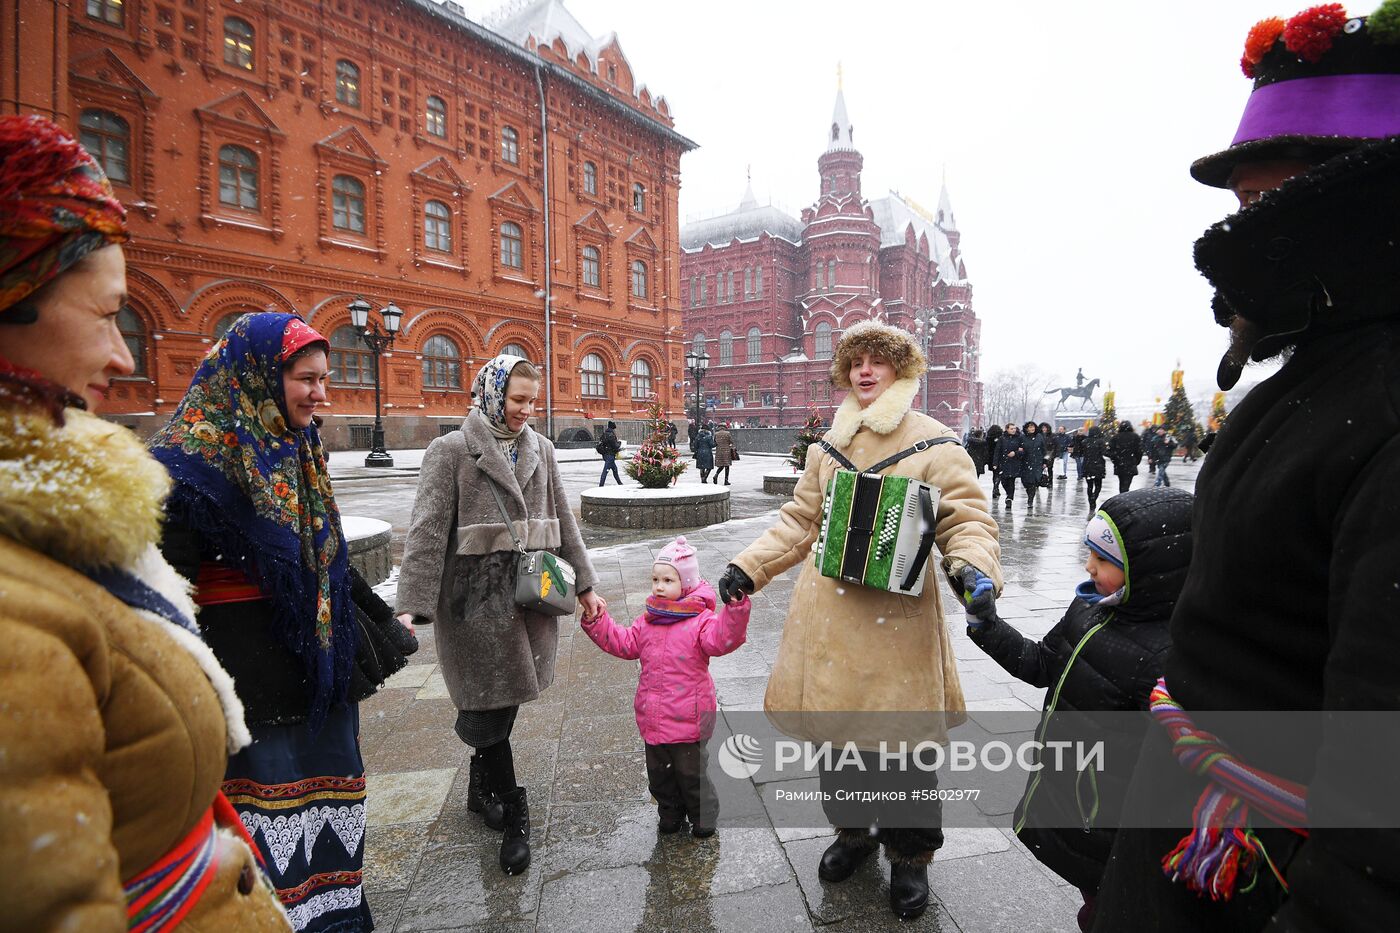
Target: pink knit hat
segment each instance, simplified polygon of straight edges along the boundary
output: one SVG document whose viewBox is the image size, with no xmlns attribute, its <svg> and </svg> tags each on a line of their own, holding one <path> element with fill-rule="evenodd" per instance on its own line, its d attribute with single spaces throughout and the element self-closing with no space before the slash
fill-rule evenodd
<svg viewBox="0 0 1400 933">
<path fill-rule="evenodd" d="M 655 559 L 654 564 L 663 564 L 673 567 L 679 576 L 682 588 L 682 595 L 688 595 L 699 586 L 701 581 L 696 552 L 687 542 L 685 536 L 679 536 L 670 544 L 661 550 Z"/>
</svg>

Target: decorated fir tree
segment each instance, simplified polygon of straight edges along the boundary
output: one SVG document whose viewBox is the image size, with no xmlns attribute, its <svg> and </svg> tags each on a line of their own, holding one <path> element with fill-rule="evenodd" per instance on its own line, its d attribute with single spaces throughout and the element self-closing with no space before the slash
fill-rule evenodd
<svg viewBox="0 0 1400 933">
<path fill-rule="evenodd" d="M 1163 416 L 1163 426 L 1180 441 L 1185 436 L 1193 433 L 1196 420 L 1193 408 L 1188 398 L 1183 384 L 1178 381 L 1165 405 Z"/>
<path fill-rule="evenodd" d="M 1104 393 L 1102 408 L 1097 423 L 1105 433 L 1114 433 L 1116 429 L 1117 417 L 1115 403 L 1116 393 L 1110 390 Z"/>
<path fill-rule="evenodd" d="M 805 470 L 806 457 L 809 447 L 822 439 L 824 433 L 821 418 L 815 411 L 809 411 L 808 416 L 798 432 L 794 443 L 790 450 L 788 461 L 799 472 Z"/>
<path fill-rule="evenodd" d="M 648 436 L 625 467 L 626 473 L 647 488 L 667 488 L 689 465 L 680 459 L 677 449 L 669 443 L 669 425 L 658 398 L 654 393 L 648 400 Z"/>
<path fill-rule="evenodd" d="M 1209 428 L 1213 431 L 1218 431 L 1225 425 L 1228 414 L 1225 405 L 1226 392 L 1217 392 L 1214 397 L 1209 420 Z"/>
</svg>

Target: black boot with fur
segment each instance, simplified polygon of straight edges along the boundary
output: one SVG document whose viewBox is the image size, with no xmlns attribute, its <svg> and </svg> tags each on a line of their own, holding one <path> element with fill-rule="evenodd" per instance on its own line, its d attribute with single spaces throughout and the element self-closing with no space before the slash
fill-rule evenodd
<svg viewBox="0 0 1400 933">
<path fill-rule="evenodd" d="M 915 919 L 924 912 L 929 903 L 929 886 L 927 868 L 933 856 L 932 851 L 909 855 L 898 854 L 887 847 L 886 853 L 891 865 L 890 888 L 890 906 L 894 914 L 901 920 Z"/>
<path fill-rule="evenodd" d="M 819 877 L 823 880 L 835 883 L 843 881 L 850 877 L 869 857 L 878 847 L 877 839 L 864 829 L 838 829 L 836 840 L 826 849 L 821 858 L 818 869 Z"/>
</svg>

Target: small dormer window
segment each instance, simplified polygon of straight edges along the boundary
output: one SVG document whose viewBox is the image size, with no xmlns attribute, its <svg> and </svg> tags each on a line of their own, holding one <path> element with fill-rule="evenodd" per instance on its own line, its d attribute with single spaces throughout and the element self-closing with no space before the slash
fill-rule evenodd
<svg viewBox="0 0 1400 933">
<path fill-rule="evenodd" d="M 839 126 L 837 123 L 833 123 L 831 129 L 831 140 L 834 142 L 839 140 Z"/>
<path fill-rule="evenodd" d="M 607 79 L 609 83 L 616 84 L 617 78 L 617 72 L 616 65 L 610 62 L 607 66 Z"/>
</svg>

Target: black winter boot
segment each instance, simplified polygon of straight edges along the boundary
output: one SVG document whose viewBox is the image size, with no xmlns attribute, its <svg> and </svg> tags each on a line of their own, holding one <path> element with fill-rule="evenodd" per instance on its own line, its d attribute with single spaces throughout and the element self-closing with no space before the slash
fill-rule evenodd
<svg viewBox="0 0 1400 933">
<path fill-rule="evenodd" d="M 518 787 L 501 795 L 504 813 L 504 830 L 499 856 L 499 861 L 502 871 L 509 875 L 519 874 L 529 866 L 531 856 L 529 842 L 530 825 L 526 789 L 522 787 Z"/>
<path fill-rule="evenodd" d="M 917 858 L 897 858 L 891 861 L 890 894 L 890 906 L 895 915 L 901 920 L 908 920 L 916 918 L 924 912 L 927 906 L 929 897 L 929 888 L 927 870 L 927 859 Z"/>
<path fill-rule="evenodd" d="M 836 883 L 846 880 L 860 867 L 878 847 L 877 839 L 864 829 L 839 829 L 836 840 L 824 851 L 819 863 L 818 873 L 820 878 L 826 881 Z"/>
<path fill-rule="evenodd" d="M 467 793 L 467 807 L 470 812 L 481 814 L 483 821 L 488 828 L 499 832 L 503 827 L 504 823 L 503 807 L 498 796 L 490 787 L 483 763 L 475 751 L 469 761 L 469 783 Z"/>
</svg>

